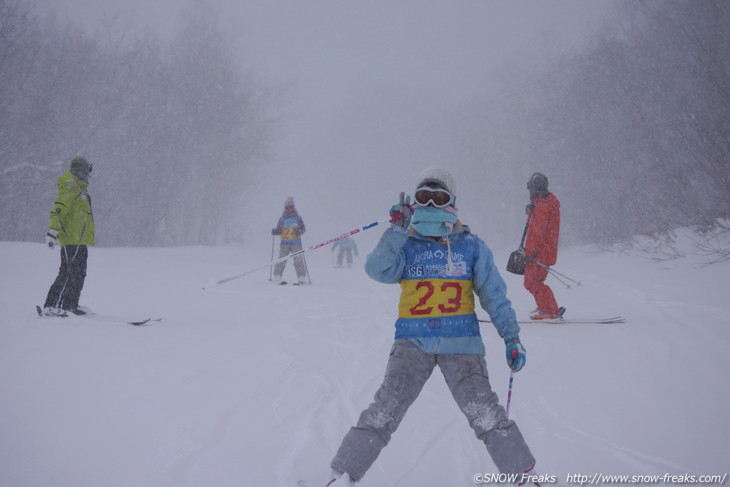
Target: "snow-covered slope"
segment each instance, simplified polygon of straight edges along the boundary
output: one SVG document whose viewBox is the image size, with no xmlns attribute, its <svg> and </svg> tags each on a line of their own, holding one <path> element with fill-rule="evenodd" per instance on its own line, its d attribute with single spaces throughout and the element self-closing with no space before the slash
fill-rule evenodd
<svg viewBox="0 0 730 487">
<path fill-rule="evenodd" d="M 0 246 L 0 386 L 0 485 L 10 487 L 294 486 L 302 478 L 318 486 L 340 441 L 380 384 L 391 344 L 399 288 L 369 281 L 359 260 L 352 269 L 335 269 L 328 246 L 307 255 L 312 286 L 273 286 L 267 269 L 209 290 L 201 290 L 207 283 L 257 267 L 270 259 L 270 241 L 251 248 L 92 248 L 82 303 L 103 316 L 95 318 L 38 319 L 35 313 L 57 271 L 58 255 L 41 244 L 2 242 Z M 730 262 L 700 268 L 692 257 L 654 264 L 644 256 L 582 248 L 562 250 L 557 269 L 583 283 L 569 290 L 550 278 L 558 299 L 572 317 L 627 316 L 628 323 L 617 325 L 525 325 L 521 335 L 529 356 L 525 369 L 515 376 L 511 415 L 519 424 L 538 461 L 538 470 L 565 482 L 568 474 L 725 474 L 730 464 L 728 454 L 730 395 L 726 373 L 730 368 L 730 319 L 727 307 Z M 494 472 L 493 464 L 459 411 L 437 371 L 361 486 L 470 486 L 475 474 Z M 489 324 L 482 326 L 493 387 L 505 401 L 509 375 L 502 342 Z M 504 273 L 511 299 L 522 318 L 535 306 L 518 277 Z M 356 237 L 363 256 L 373 248 L 381 230 Z M 125 325 L 124 320 L 162 316 L 163 322 L 141 328 Z M 505 263 L 510 249 L 498 249 L 496 259 Z M 294 273 L 290 262 L 284 275 L 291 280 Z"/>
</svg>

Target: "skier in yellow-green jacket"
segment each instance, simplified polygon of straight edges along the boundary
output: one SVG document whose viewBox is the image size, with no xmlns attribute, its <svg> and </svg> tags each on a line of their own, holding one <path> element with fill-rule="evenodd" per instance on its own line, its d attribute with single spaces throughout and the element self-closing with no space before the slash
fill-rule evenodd
<svg viewBox="0 0 730 487">
<path fill-rule="evenodd" d="M 86 314 L 85 310 L 79 307 L 79 299 L 86 275 L 88 252 L 87 246 L 94 245 L 95 231 L 90 197 L 87 190 L 93 165 L 83 157 L 77 156 L 70 161 L 70 169 L 58 178 L 58 195 L 50 214 L 49 228 L 46 235 L 46 242 L 50 249 L 60 245 L 61 263 L 58 275 L 48 292 L 43 311 L 46 316 L 65 316 L 70 312 L 76 314 Z"/>
</svg>

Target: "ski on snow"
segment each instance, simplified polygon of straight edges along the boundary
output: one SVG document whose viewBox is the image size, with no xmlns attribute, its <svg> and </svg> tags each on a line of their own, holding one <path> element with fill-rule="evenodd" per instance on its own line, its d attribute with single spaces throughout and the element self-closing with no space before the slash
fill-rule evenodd
<svg viewBox="0 0 730 487">
<path fill-rule="evenodd" d="M 59 317 L 64 318 L 70 316 L 78 316 L 83 318 L 96 319 L 102 321 L 124 323 L 136 326 L 140 326 L 162 321 L 162 318 L 148 318 L 136 321 L 127 321 L 120 319 L 109 317 L 107 317 L 90 312 L 84 315 L 80 315 L 70 314 L 54 316 L 46 316 L 44 315 L 41 307 L 36 305 L 36 309 L 38 316 L 42 318 L 51 317 Z"/>
<path fill-rule="evenodd" d="M 517 324 L 618 324 L 626 322 L 626 318 L 621 316 L 613 316 L 615 317 L 592 319 L 567 319 L 563 318 L 555 319 L 529 320 L 518 320 Z M 492 323 L 492 321 L 479 319 L 478 321 L 482 323 Z"/>
</svg>

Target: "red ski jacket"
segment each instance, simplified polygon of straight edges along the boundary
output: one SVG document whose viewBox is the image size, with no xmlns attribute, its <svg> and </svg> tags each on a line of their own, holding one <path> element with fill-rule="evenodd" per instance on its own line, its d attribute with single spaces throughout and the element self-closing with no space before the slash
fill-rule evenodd
<svg viewBox="0 0 730 487">
<path fill-rule="evenodd" d="M 552 193 L 546 192 L 532 199 L 534 206 L 528 220 L 528 228 L 525 243 L 525 255 L 536 259 L 546 265 L 550 266 L 556 263 L 557 257 L 560 223 L 560 202 Z"/>
</svg>

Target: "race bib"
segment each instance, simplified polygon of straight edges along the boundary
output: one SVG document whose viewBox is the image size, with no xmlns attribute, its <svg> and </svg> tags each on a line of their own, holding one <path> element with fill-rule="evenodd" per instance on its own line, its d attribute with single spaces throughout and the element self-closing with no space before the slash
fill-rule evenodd
<svg viewBox="0 0 730 487">
<path fill-rule="evenodd" d="M 474 298 L 472 280 L 438 279 L 428 279 L 426 280 L 400 280 L 402 291 L 399 306 L 399 318 L 421 318 L 450 316 L 474 313 Z"/>
<path fill-rule="evenodd" d="M 298 237 L 296 233 L 296 227 L 284 227 L 281 234 L 281 239 L 284 240 L 294 240 L 298 239 Z"/>
</svg>

